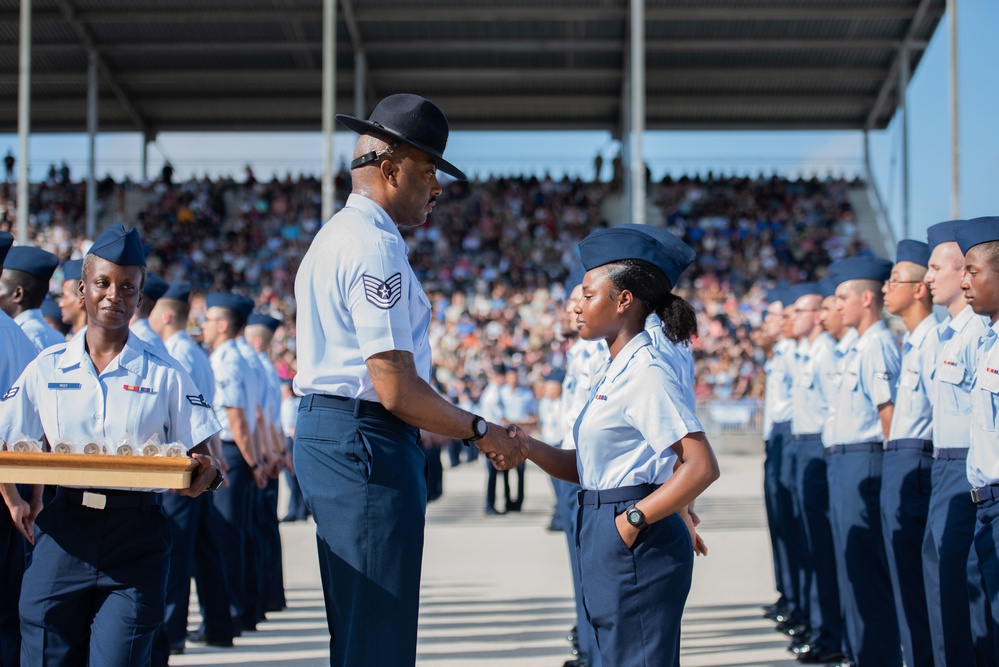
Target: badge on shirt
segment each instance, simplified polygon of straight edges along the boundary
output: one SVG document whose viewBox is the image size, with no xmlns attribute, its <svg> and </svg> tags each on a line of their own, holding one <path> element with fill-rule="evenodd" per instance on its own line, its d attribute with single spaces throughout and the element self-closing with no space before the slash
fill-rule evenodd
<svg viewBox="0 0 999 667">
<path fill-rule="evenodd" d="M 608 397 L 605 395 L 599 394 L 595 394 L 595 397 L 594 395 L 595 400 L 599 400 L 606 401 Z"/>
<path fill-rule="evenodd" d="M 186 399 L 193 405 L 205 408 L 211 408 L 211 405 L 204 399 L 203 394 L 195 396 L 193 395 L 186 395 Z"/>
<path fill-rule="evenodd" d="M 987 366 L 986 370 L 987 372 L 992 374 L 999 375 L 999 369 L 995 368 L 988 368 Z"/>
<path fill-rule="evenodd" d="M 148 387 L 135 386 L 131 385 L 123 385 L 123 390 L 139 393 L 148 394 L 152 394 L 153 392 L 152 388 Z"/>
<path fill-rule="evenodd" d="M 369 302 L 378 308 L 387 310 L 391 308 L 400 300 L 402 293 L 402 278 L 401 273 L 396 273 L 384 281 L 366 274 L 362 275 L 366 297 Z"/>
<path fill-rule="evenodd" d="M 48 389 L 53 390 L 80 390 L 82 387 L 81 383 L 75 383 L 56 382 L 52 383 L 48 383 Z"/>
<path fill-rule="evenodd" d="M 12 398 L 16 396 L 19 390 L 19 386 L 12 386 L 0 399 L 0 401 L 5 401 Z"/>
<path fill-rule="evenodd" d="M 885 372 L 881 373 L 875 373 L 875 377 L 880 380 L 889 381 L 893 378 L 893 374 L 889 372 Z"/>
</svg>

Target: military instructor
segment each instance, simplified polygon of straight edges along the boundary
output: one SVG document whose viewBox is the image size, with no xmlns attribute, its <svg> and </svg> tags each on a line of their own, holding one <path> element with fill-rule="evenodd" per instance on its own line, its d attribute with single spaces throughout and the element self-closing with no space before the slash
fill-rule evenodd
<svg viewBox="0 0 999 667">
<path fill-rule="evenodd" d="M 402 666 L 415 664 L 420 578 L 425 526 L 427 461 L 419 443 L 419 429 L 472 441 L 502 468 L 518 464 L 521 458 L 503 428 L 453 406 L 430 387 L 431 353 L 428 337 L 431 305 L 407 259 L 408 249 L 398 229 L 423 225 L 441 191 L 437 170 L 464 181 L 465 175 L 442 157 L 448 138 L 448 122 L 439 107 L 417 95 L 399 94 L 382 99 L 367 121 L 338 114 L 338 121 L 360 135 L 351 165 L 353 186 L 344 208 L 321 228 L 303 260 L 296 281 L 299 374 L 295 380 L 295 392 L 302 395 L 294 446 L 294 463 L 305 499 L 316 521 L 320 566 L 329 628 L 331 665 Z"/>
</svg>

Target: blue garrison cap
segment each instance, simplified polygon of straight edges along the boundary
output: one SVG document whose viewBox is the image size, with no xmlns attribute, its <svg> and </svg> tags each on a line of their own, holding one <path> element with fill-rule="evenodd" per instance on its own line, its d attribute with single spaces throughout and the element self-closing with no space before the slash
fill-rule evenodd
<svg viewBox="0 0 999 667">
<path fill-rule="evenodd" d="M 939 245 L 946 242 L 952 242 L 956 240 L 954 234 L 957 227 L 965 222 L 964 220 L 949 220 L 932 225 L 927 230 L 927 237 L 928 245 L 931 251 Z"/>
<path fill-rule="evenodd" d="M 122 266 L 145 266 L 145 255 L 143 251 L 139 234 L 136 228 L 126 231 L 122 223 L 115 223 L 109 227 L 95 240 L 88 253 Z"/>
<path fill-rule="evenodd" d="M 829 275 L 836 286 L 850 280 L 871 280 L 882 283 L 888 280 L 893 266 L 891 261 L 875 257 L 850 257 L 834 262 L 829 268 Z"/>
<path fill-rule="evenodd" d="M 53 318 L 61 321 L 62 317 L 62 312 L 60 307 L 57 302 L 48 295 L 46 295 L 40 307 L 43 316 Z"/>
<path fill-rule="evenodd" d="M 168 290 L 170 286 L 164 279 L 155 274 L 147 273 L 143 287 L 143 295 L 154 302 L 161 298 Z"/>
<path fill-rule="evenodd" d="M 896 263 L 901 262 L 909 262 L 924 267 L 928 267 L 930 251 L 928 244 L 922 242 L 909 239 L 902 239 L 897 245 L 897 256 Z"/>
<path fill-rule="evenodd" d="M 673 287 L 684 270 L 692 263 L 696 256 L 693 250 L 677 237 L 662 229 L 647 225 L 623 224 L 611 229 L 600 229 L 593 232 L 581 241 L 579 245 L 580 258 L 586 271 L 611 263 L 628 259 L 635 259 L 647 261 L 662 270 Z"/>
<path fill-rule="evenodd" d="M 7 254 L 13 244 L 14 238 L 11 234 L 0 231 L 0 267 L 2 267 Z"/>
<path fill-rule="evenodd" d="M 253 301 L 240 295 L 226 292 L 215 292 L 207 295 L 206 300 L 206 308 L 218 307 L 231 310 L 245 319 L 252 313 L 253 307 Z"/>
<path fill-rule="evenodd" d="M 820 280 L 818 284 L 819 285 L 820 293 L 823 298 L 827 298 L 835 295 L 836 283 L 827 275 Z"/>
<path fill-rule="evenodd" d="M 63 281 L 79 281 L 82 277 L 82 272 L 83 260 L 68 260 L 63 263 Z"/>
<path fill-rule="evenodd" d="M 276 331 L 278 327 L 282 325 L 282 321 L 271 316 L 259 313 L 252 313 L 247 319 L 247 325 L 261 325 L 266 327 L 272 331 Z"/>
<path fill-rule="evenodd" d="M 170 299 L 179 301 L 188 302 L 190 296 L 191 286 L 189 282 L 183 281 L 171 283 L 166 291 L 160 298 L 163 299 Z"/>
<path fill-rule="evenodd" d="M 768 288 L 766 295 L 766 301 L 767 305 L 774 303 L 779 303 L 783 304 L 787 298 L 787 294 L 786 292 L 789 286 L 786 280 L 778 280 L 773 288 Z"/>
<path fill-rule="evenodd" d="M 966 254 L 972 247 L 984 243 L 999 241 L 999 217 L 980 217 L 966 221 L 955 230 L 955 238 L 962 252 Z"/>
<path fill-rule="evenodd" d="M 795 303 L 799 298 L 809 295 L 821 295 L 822 292 L 818 282 L 803 282 L 791 286 L 784 292 L 787 300 L 785 303 L 788 305 Z"/>
<path fill-rule="evenodd" d="M 13 246 L 9 251 L 4 261 L 4 268 L 10 270 L 17 270 L 26 273 L 46 282 L 50 280 L 59 262 L 55 255 L 39 248 L 30 246 Z"/>
</svg>

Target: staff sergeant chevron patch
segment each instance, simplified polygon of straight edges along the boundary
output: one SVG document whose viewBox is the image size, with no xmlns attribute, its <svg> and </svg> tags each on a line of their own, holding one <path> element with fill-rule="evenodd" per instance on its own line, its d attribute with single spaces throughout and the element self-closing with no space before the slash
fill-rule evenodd
<svg viewBox="0 0 999 667">
<path fill-rule="evenodd" d="M 366 274 L 362 275 L 366 297 L 369 302 L 378 308 L 387 310 L 391 308 L 400 300 L 402 292 L 402 280 L 401 273 L 396 273 L 384 281 Z"/>
</svg>

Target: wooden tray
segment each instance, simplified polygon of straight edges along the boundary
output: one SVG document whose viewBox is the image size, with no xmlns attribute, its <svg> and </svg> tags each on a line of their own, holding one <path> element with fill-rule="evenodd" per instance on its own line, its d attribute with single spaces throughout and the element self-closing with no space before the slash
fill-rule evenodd
<svg viewBox="0 0 999 667">
<path fill-rule="evenodd" d="M 185 457 L 154 457 L 42 453 L 0 452 L 0 483 L 40 484 L 63 485 L 98 488 L 181 489 L 190 487 L 192 473 L 198 466 L 196 459 Z"/>
</svg>

